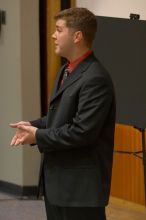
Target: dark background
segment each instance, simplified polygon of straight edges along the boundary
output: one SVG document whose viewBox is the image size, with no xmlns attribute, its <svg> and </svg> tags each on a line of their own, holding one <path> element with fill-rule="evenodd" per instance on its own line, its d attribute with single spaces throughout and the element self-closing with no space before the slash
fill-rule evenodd
<svg viewBox="0 0 146 220">
<path fill-rule="evenodd" d="M 146 128 L 146 21 L 138 20 L 134 20 L 119 18 L 105 17 L 97 16 L 98 24 L 98 31 L 93 45 L 93 49 L 97 58 L 102 62 L 112 77 L 115 88 L 117 104 L 117 116 L 116 123 L 126 124 L 139 127 L 140 128 Z"/>
</svg>

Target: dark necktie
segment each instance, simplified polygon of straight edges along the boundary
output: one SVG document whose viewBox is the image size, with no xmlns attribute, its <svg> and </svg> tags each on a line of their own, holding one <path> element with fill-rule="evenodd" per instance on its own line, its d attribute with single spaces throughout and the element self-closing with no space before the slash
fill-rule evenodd
<svg viewBox="0 0 146 220">
<path fill-rule="evenodd" d="M 69 74 L 69 72 L 68 68 L 65 68 L 64 71 L 61 82 L 61 85 L 62 87 Z"/>
</svg>

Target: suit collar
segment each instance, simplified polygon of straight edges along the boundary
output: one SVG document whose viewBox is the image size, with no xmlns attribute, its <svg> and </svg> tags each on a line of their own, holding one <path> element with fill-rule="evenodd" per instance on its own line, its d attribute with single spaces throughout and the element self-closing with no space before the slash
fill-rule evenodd
<svg viewBox="0 0 146 220">
<path fill-rule="evenodd" d="M 65 81 L 62 87 L 59 88 L 60 81 L 62 74 L 63 71 L 66 66 L 66 64 L 62 66 L 58 74 L 54 87 L 51 98 L 50 103 L 54 101 L 59 95 L 61 95 L 63 91 L 75 82 L 80 78 L 81 78 L 83 74 L 89 66 L 93 61 L 95 58 L 94 54 L 93 53 L 90 55 L 79 64 L 72 72 Z"/>
</svg>

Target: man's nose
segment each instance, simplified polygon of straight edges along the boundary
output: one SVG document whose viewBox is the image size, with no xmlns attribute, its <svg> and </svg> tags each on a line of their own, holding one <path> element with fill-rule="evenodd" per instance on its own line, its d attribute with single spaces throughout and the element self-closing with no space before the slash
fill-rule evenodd
<svg viewBox="0 0 146 220">
<path fill-rule="evenodd" d="M 52 35 L 52 38 L 55 39 L 56 39 L 55 31 Z"/>
</svg>

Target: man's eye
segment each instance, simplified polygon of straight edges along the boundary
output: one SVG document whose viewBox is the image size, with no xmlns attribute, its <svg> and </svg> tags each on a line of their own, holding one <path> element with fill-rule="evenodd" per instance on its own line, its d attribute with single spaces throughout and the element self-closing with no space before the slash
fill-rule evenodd
<svg viewBox="0 0 146 220">
<path fill-rule="evenodd" d="M 55 29 L 59 32 L 62 32 L 62 29 L 60 28 Z"/>
</svg>

